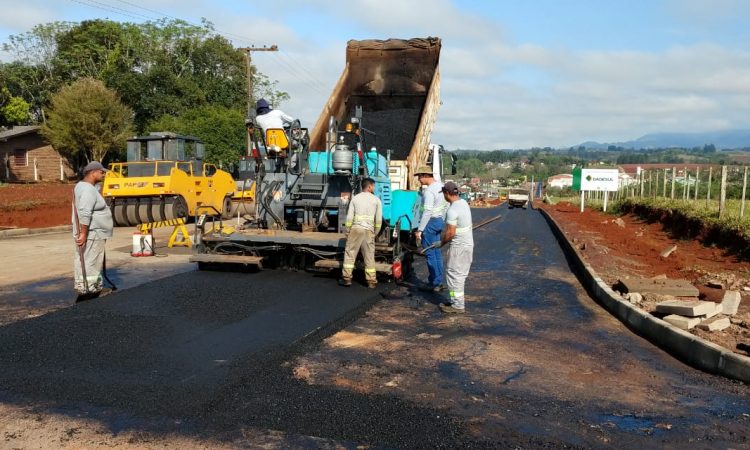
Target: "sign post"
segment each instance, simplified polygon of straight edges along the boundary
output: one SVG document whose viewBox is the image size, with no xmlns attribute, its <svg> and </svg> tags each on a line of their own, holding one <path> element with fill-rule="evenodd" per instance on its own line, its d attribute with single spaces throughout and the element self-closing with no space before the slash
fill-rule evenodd
<svg viewBox="0 0 750 450">
<path fill-rule="evenodd" d="M 581 195 L 581 212 L 584 212 L 584 205 L 585 191 L 590 191 L 603 192 L 603 198 L 604 202 L 603 207 L 605 213 L 607 209 L 608 199 L 608 192 L 618 190 L 619 173 L 618 169 L 580 169 L 580 171 L 576 170 L 573 171 L 573 189 L 579 188 Z"/>
</svg>

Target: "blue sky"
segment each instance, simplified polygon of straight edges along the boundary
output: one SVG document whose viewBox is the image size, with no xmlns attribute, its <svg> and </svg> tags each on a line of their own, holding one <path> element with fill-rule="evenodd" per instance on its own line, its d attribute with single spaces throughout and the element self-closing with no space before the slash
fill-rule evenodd
<svg viewBox="0 0 750 450">
<path fill-rule="evenodd" d="M 0 43 L 10 35 L 26 32 L 39 23 L 105 18 L 135 22 L 156 19 L 163 15 L 198 23 L 203 16 L 237 46 L 279 44 L 280 53 L 255 53 L 254 64 L 293 98 L 280 107 L 312 126 L 343 68 L 346 40 L 437 36 L 443 39 L 440 68 L 442 105 L 432 139 L 451 148 L 503 149 L 538 146 L 567 147 L 589 140 L 612 142 L 633 139 L 647 133 L 705 131 L 750 127 L 750 7 L 750 0 L 592 0 L 480 1 L 336 0 L 271 2 L 216 0 L 0 0 Z M 0 53 L 0 60 L 8 61 L 13 55 Z"/>
</svg>

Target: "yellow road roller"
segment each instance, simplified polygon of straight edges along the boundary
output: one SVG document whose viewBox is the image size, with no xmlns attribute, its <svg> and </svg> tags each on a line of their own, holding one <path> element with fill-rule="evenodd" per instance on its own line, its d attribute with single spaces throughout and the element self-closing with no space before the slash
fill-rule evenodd
<svg viewBox="0 0 750 450">
<path fill-rule="evenodd" d="M 229 173 L 219 169 L 215 165 L 203 163 L 205 147 L 199 138 L 167 132 L 156 132 L 148 135 L 132 138 L 127 141 L 127 162 L 112 163 L 103 182 L 102 193 L 110 206 L 116 226 L 135 226 L 139 224 L 194 216 L 199 206 L 201 213 L 221 215 L 228 219 L 232 212 L 232 198 L 235 192 L 235 181 Z"/>
</svg>

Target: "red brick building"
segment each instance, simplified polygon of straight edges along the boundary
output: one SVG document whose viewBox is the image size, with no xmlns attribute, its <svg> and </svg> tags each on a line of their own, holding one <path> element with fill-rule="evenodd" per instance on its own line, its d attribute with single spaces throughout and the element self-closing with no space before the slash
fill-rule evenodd
<svg viewBox="0 0 750 450">
<path fill-rule="evenodd" d="M 67 181 L 75 178 L 76 174 L 68 159 L 46 142 L 39 131 L 40 126 L 19 126 L 0 132 L 0 181 L 7 182 L 38 182 Z"/>
</svg>

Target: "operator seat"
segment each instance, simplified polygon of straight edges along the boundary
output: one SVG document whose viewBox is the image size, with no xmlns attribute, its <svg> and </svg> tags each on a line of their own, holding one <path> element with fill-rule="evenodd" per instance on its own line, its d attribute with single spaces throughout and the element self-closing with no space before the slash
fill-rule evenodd
<svg viewBox="0 0 750 450">
<path fill-rule="evenodd" d="M 289 150 L 290 144 L 285 130 L 276 128 L 266 130 L 265 135 L 265 140 L 266 148 L 270 157 L 282 158 L 286 157 Z"/>
</svg>

